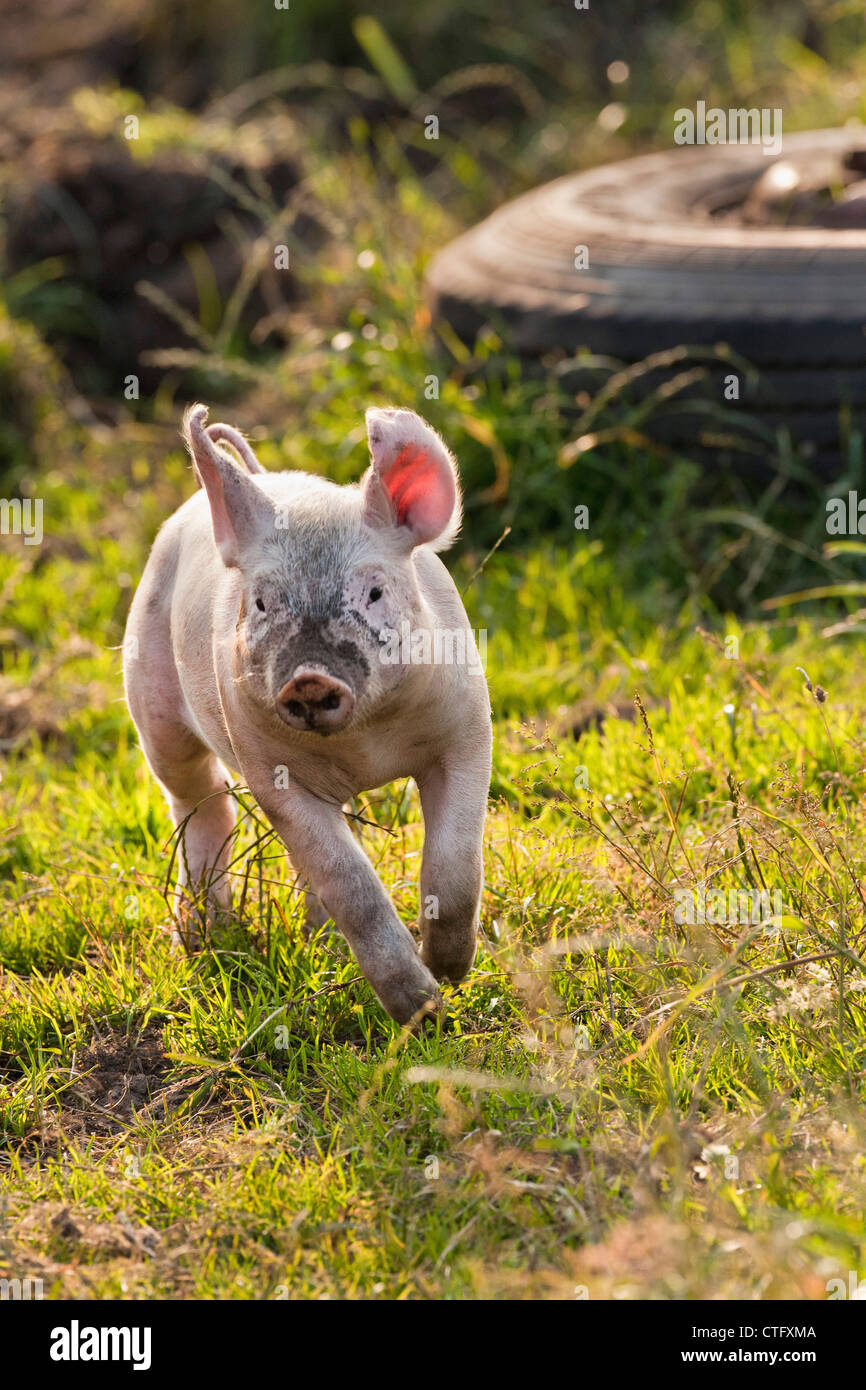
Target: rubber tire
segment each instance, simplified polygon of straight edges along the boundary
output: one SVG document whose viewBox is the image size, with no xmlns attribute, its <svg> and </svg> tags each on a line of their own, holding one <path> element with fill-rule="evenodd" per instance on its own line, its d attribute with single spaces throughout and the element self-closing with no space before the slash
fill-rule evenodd
<svg viewBox="0 0 866 1390">
<path fill-rule="evenodd" d="M 789 227 L 742 227 L 713 213 L 737 203 L 773 160 L 755 145 L 680 148 L 604 166 L 545 185 L 506 205 L 446 247 L 435 257 L 428 275 L 434 318 L 446 319 L 463 339 L 471 342 L 486 323 L 499 329 L 514 352 L 536 357 L 557 348 L 571 355 L 584 348 L 629 362 L 682 345 L 706 347 L 724 343 L 758 367 L 762 377 L 746 405 L 774 425 L 789 420 L 797 437 L 824 441 L 841 405 L 852 405 L 856 424 L 866 425 L 866 230 Z M 862 126 L 785 136 L 782 155 L 861 150 L 866 139 Z M 574 269 L 575 247 L 588 247 L 589 269 Z"/>
</svg>

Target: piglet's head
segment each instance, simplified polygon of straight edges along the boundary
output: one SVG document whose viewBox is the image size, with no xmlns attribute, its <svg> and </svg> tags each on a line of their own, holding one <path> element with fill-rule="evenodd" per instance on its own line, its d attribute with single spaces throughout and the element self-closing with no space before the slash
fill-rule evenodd
<svg viewBox="0 0 866 1390">
<path fill-rule="evenodd" d="M 305 736 L 341 733 L 371 720 L 408 674 L 405 663 L 393 660 L 394 634 L 425 627 L 432 621 L 420 594 L 415 558 L 419 547 L 440 550 L 452 542 L 460 523 L 459 489 L 455 461 L 438 435 L 411 410 L 371 409 L 365 413 L 371 462 L 359 485 L 342 486 L 298 472 L 252 476 L 261 469 L 242 437 L 225 425 L 206 427 L 207 410 L 199 405 L 188 414 L 184 429 L 198 478 L 207 492 L 216 547 L 225 566 L 239 571 L 241 591 L 233 657 L 235 676 L 257 703 Z M 239 458 L 230 457 L 221 444 L 229 444 Z"/>
</svg>

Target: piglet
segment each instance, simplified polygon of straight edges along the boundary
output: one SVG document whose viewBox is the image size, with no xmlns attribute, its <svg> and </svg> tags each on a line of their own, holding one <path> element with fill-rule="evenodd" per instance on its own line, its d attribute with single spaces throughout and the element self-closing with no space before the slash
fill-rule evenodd
<svg viewBox="0 0 866 1390">
<path fill-rule="evenodd" d="M 371 464 L 359 483 L 343 486 L 299 471 L 265 472 L 244 437 L 227 425 L 207 425 L 207 408 L 197 404 L 186 413 L 183 432 L 201 488 L 164 524 L 157 537 L 130 610 L 124 646 L 125 693 L 147 762 L 166 794 L 175 827 L 184 824 L 178 901 L 205 900 L 209 918 L 231 909 L 229 866 L 235 807 L 228 768 L 241 775 L 283 842 L 304 884 L 314 921 L 333 918 L 386 1011 L 400 1023 L 414 1023 L 440 1006 L 437 981 L 460 981 L 473 961 L 482 881 L 482 840 L 491 762 L 491 707 L 476 644 L 457 590 L 436 552 L 452 544 L 460 523 L 460 495 L 455 461 L 438 434 L 413 411 L 369 408 L 366 419 Z M 343 803 L 363 792 L 411 775 L 419 789 L 426 833 L 420 880 L 420 952 L 343 815 Z"/>
</svg>

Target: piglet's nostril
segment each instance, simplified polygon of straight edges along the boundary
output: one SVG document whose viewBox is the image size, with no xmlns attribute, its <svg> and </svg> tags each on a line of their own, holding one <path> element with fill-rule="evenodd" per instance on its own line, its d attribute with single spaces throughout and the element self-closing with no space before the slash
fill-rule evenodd
<svg viewBox="0 0 866 1390">
<path fill-rule="evenodd" d="M 277 698 L 283 717 L 293 727 L 325 733 L 337 731 L 345 726 L 352 714 L 355 703 L 354 693 L 346 683 L 321 671 L 308 668 L 296 670 L 294 677 L 280 691 Z"/>
</svg>

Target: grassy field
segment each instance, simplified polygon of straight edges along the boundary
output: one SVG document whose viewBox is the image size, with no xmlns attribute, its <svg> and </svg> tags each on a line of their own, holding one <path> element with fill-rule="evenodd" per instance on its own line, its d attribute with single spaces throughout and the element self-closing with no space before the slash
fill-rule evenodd
<svg viewBox="0 0 866 1390">
<path fill-rule="evenodd" d="M 18 278 L 0 320 L 0 392 L 6 485 L 44 501 L 43 544 L 2 537 L 0 579 L 0 1278 L 41 1279 L 46 1297 L 291 1298 L 822 1298 L 866 1269 L 866 951 L 866 722 L 862 542 L 827 547 L 825 501 L 863 483 L 862 440 L 854 436 L 838 478 L 816 479 L 783 438 L 767 441 L 762 474 L 716 474 L 635 441 L 637 415 L 614 365 L 594 399 L 566 401 L 553 376 L 526 382 L 492 335 L 476 351 L 433 340 L 421 284 L 427 256 L 456 229 L 455 210 L 476 214 L 498 197 L 495 129 L 474 149 L 448 145 L 434 180 L 417 172 L 404 142 L 353 123 L 341 148 L 312 143 L 305 187 L 332 238 L 314 257 L 299 247 L 296 269 L 307 295 L 280 350 L 253 351 L 230 305 L 203 300 L 196 343 L 163 359 L 164 390 L 93 418 L 42 339 L 59 306 Z M 356 478 L 364 468 L 363 406 L 413 405 L 443 432 L 461 461 L 468 497 L 464 539 L 451 564 L 475 629 L 485 629 L 495 737 L 480 945 L 475 967 L 435 1029 L 415 1038 L 389 1022 L 332 929 L 307 940 L 291 870 L 242 786 L 234 923 L 199 956 L 172 949 L 165 889 L 173 852 L 169 815 L 141 756 L 122 699 L 119 651 L 126 611 L 156 529 L 194 486 L 177 434 L 182 396 L 191 390 L 252 432 L 263 463 Z M 389 786 L 358 805 L 362 840 L 407 923 L 415 918 L 423 827 L 413 784 Z M 153 120 L 142 105 L 144 145 L 208 143 L 175 112 Z M 126 96 L 92 92 L 78 107 L 98 126 L 130 108 Z M 531 141 L 515 155 L 515 183 L 538 171 Z M 826 77 L 795 71 L 817 103 Z M 589 507 L 589 528 L 575 529 L 575 507 Z"/>
</svg>

